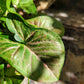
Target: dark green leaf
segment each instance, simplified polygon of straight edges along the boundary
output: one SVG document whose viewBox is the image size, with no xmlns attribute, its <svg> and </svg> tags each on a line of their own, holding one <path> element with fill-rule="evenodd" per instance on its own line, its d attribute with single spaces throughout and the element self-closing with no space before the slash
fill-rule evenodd
<svg viewBox="0 0 84 84">
<path fill-rule="evenodd" d="M 4 84 L 4 64 L 1 64 L 0 67 L 0 84 Z"/>
<path fill-rule="evenodd" d="M 16 75 L 15 70 L 15 69 L 11 67 L 10 68 L 6 68 L 6 66 L 4 70 L 4 64 L 1 64 L 0 67 L 0 84 L 21 84 L 22 81 L 24 77 L 20 75 Z M 0 61 L 2 60 L 1 58 Z"/>
<path fill-rule="evenodd" d="M 0 57 L 0 65 L 5 63 L 7 62 Z"/>
<path fill-rule="evenodd" d="M 19 75 L 16 75 L 15 70 L 14 68 L 10 67 L 11 68 L 6 68 L 5 71 L 5 80 L 6 84 L 21 84 L 22 80 L 23 80 L 23 76 Z"/>
<path fill-rule="evenodd" d="M 45 28 L 53 31 L 60 35 L 62 37 L 64 35 L 64 31 L 65 31 L 63 26 L 62 23 L 49 16 L 41 14 L 39 15 L 38 15 L 34 17 L 34 16 L 31 18 L 27 20 L 26 21 L 31 24 L 34 25 L 35 25 L 39 28 Z"/>
<path fill-rule="evenodd" d="M 4 34 L 3 33 L 1 29 L 0 30 L 0 35 Z"/>
<path fill-rule="evenodd" d="M 6 9 L 6 0 L 0 0 L 0 16 L 1 16 L 5 13 Z"/>
<path fill-rule="evenodd" d="M 0 37 L 9 38 L 9 37 L 10 36 L 6 35 L 5 31 L 8 33 L 6 30 L 7 29 L 0 29 Z"/>
</svg>

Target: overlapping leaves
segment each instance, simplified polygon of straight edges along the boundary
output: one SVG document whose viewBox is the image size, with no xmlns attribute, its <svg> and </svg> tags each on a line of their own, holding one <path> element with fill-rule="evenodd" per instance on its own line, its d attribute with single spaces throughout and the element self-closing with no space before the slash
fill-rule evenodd
<svg viewBox="0 0 84 84">
<path fill-rule="evenodd" d="M 38 28 L 29 28 L 27 24 L 26 26 L 23 21 L 16 15 L 12 14 L 8 14 L 8 17 L 6 21 L 7 26 L 10 32 L 14 34 L 15 36 L 15 40 L 19 42 L 14 42 L 8 39 L 1 36 L 0 37 L 0 57 L 4 59 L 13 67 L 23 75 L 29 77 L 31 79 L 42 82 L 53 82 L 58 80 L 60 75 L 61 70 L 63 66 L 64 60 L 64 55 L 65 51 L 64 50 L 64 46 L 61 39 L 58 35 L 58 34 L 52 32 L 46 29 Z"/>
<path fill-rule="evenodd" d="M 64 31 L 63 27 L 60 23 L 53 19 L 47 16 L 40 16 L 33 19 L 27 20 L 31 23 L 30 21 L 34 22 L 37 26 L 38 28 L 33 28 L 34 26 L 27 24 L 23 18 L 18 14 L 14 8 L 14 6 L 17 10 L 17 8 L 21 8 L 28 13 L 36 13 L 36 8 L 33 2 L 33 0 L 4 0 L 2 1 L 0 0 L 0 14 L 3 15 L 7 9 L 9 13 L 10 12 L 12 12 L 7 15 L 7 19 L 5 21 L 3 17 L 0 18 L 0 20 L 6 22 L 6 23 L 8 30 L 6 29 L 0 29 L 0 64 L 3 64 L 1 65 L 0 66 L 0 78 L 1 76 L 0 83 L 3 84 L 3 83 L 10 84 L 20 84 L 21 81 L 23 77 L 15 74 L 15 69 L 19 72 L 24 76 L 26 76 L 36 81 L 45 82 L 53 82 L 58 80 L 60 75 L 61 70 L 63 66 L 64 60 L 64 56 L 65 52 L 63 43 L 60 37 L 61 36 L 63 35 Z M 3 59 L 13 67 L 7 68 L 3 66 L 6 65 L 6 62 L 5 64 L 2 59 Z M 50 30 L 52 30 L 56 32 L 56 33 L 49 31 Z M 56 25 L 53 24 L 57 23 L 56 24 Z M 42 28 L 39 28 L 40 26 Z M 36 21 L 37 18 L 37 23 Z M 2 4 L 3 2 L 3 6 Z M 47 30 L 48 28 L 49 30 Z M 5 32 L 3 31 L 5 30 Z M 14 39 L 13 37 L 14 35 Z M 5 83 L 4 81 L 5 79 Z M 13 13 L 15 14 L 12 14 Z M 47 29 L 44 29 L 45 28 Z M 55 28 L 57 29 L 54 29 Z"/>
<path fill-rule="evenodd" d="M 21 84 L 22 81 L 24 77 L 20 75 L 18 75 L 15 73 L 15 69 L 12 67 L 8 68 L 6 68 L 4 72 L 4 83 L 7 84 Z"/>
<path fill-rule="evenodd" d="M 4 64 L 1 64 L 0 67 L 0 84 L 20 84 L 22 82 L 23 78 L 24 77 L 20 75 L 16 75 L 15 70 L 15 69 L 11 67 L 9 68 L 4 67 Z"/>
</svg>

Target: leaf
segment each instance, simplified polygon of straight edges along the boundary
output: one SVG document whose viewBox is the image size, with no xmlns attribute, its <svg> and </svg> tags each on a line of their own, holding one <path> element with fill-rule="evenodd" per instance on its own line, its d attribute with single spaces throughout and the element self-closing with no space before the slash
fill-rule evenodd
<svg viewBox="0 0 84 84">
<path fill-rule="evenodd" d="M 26 23 L 25 24 L 30 25 L 27 23 L 21 15 L 19 15 L 16 11 L 15 8 L 10 4 L 14 2 L 12 0 L 6 0 L 6 6 L 8 11 L 9 11 L 9 13 L 11 13 L 11 15 L 9 14 L 10 17 L 13 17 L 11 16 L 13 12 L 13 14 L 14 14 L 19 17 L 18 18 L 19 18 Z M 1 20 L 3 20 L 3 18 Z M 14 1 L 15 2 L 15 1 Z"/>
<path fill-rule="evenodd" d="M 7 15 L 6 24 L 10 32 L 11 32 L 16 35 L 14 35 L 15 40 L 19 42 L 23 42 L 24 43 L 28 38 L 29 37 L 31 36 L 29 35 L 31 30 L 29 29 L 30 27 L 33 28 L 34 26 L 27 24 L 25 20 L 22 20 L 24 19 L 15 14 L 11 13 L 10 13 Z M 28 29 L 28 27 L 29 27 L 29 28 Z"/>
<path fill-rule="evenodd" d="M 13 0 L 6 0 L 6 6 L 9 12 L 16 13 L 16 12 L 15 8 L 11 5 L 12 1 Z"/>
<path fill-rule="evenodd" d="M 6 68 L 6 66 L 4 70 L 4 64 L 1 64 L 0 67 L 0 84 L 21 84 L 22 80 L 23 80 L 23 76 L 19 75 L 16 75 L 15 70 L 15 69 L 11 67 L 10 68 Z M 1 58 L 0 60 L 1 62 Z"/>
<path fill-rule="evenodd" d="M 1 28 L 3 29 L 0 29 L 0 37 L 9 38 L 9 35 L 8 37 L 9 33 L 7 36 L 6 34 L 10 32 L 5 28 Z"/>
<path fill-rule="evenodd" d="M 6 84 L 21 84 L 22 81 L 24 77 L 20 75 L 16 75 L 15 70 L 13 67 L 9 67 L 11 68 L 6 68 L 5 71 L 5 80 Z"/>
<path fill-rule="evenodd" d="M 30 13 L 36 14 L 37 12 L 37 10 L 33 1 L 34 0 L 12 0 L 13 5 L 18 8 L 22 8 L 25 12 Z"/>
<path fill-rule="evenodd" d="M 6 17 L 0 17 L 0 21 L 5 21 L 4 22 L 6 21 Z M 0 22 L 0 23 L 1 23 L 2 22 Z"/>
<path fill-rule="evenodd" d="M 0 65 L 7 63 L 5 62 L 7 61 L 3 60 L 0 56 Z"/>
<path fill-rule="evenodd" d="M 13 21 L 15 17 L 12 14 L 13 19 L 11 20 L 12 19 L 7 19 L 7 25 L 8 23 L 11 24 L 7 27 L 10 27 L 9 30 L 14 33 L 17 31 L 20 31 L 22 29 L 23 29 L 22 31 L 27 31 L 22 35 L 26 34 L 28 38 L 24 40 L 26 41 L 25 42 L 24 44 L 22 43 L 23 44 L 16 42 L 14 42 L 2 37 L 0 37 L 0 57 L 7 61 L 7 62 L 23 75 L 30 78 L 30 79 L 41 82 L 53 82 L 59 80 L 60 73 L 63 66 L 64 60 L 64 56 L 65 52 L 63 43 L 62 42 L 60 37 L 56 34 L 48 30 L 44 29 L 40 28 L 42 29 L 37 28 L 33 28 L 32 27 L 31 32 L 29 28 L 26 28 L 25 24 L 21 22 L 17 22 L 19 21 L 16 19 L 15 20 L 16 22 Z M 13 28 L 12 25 L 16 27 Z M 20 29 L 18 30 L 18 28 L 22 28 Z M 11 23 L 12 20 L 12 24 Z"/>
<path fill-rule="evenodd" d="M 12 14 L 8 14 L 8 18 L 6 20 L 6 24 L 8 27 L 8 28 L 10 31 L 11 32 L 15 34 L 15 36 L 14 36 L 17 41 L 21 42 L 25 42 L 25 40 L 29 37 L 29 33 L 28 35 L 29 31 L 26 25 L 24 25 L 24 24 L 21 18 L 20 18 L 16 15 Z"/>
<path fill-rule="evenodd" d="M 0 67 L 0 84 L 4 84 L 4 64 L 1 64 Z"/>
<path fill-rule="evenodd" d="M 27 22 L 33 25 L 35 25 L 39 28 L 45 28 L 53 31 L 60 35 L 62 37 L 63 36 L 65 31 L 63 26 L 62 23 L 49 16 L 43 14 L 39 14 L 41 15 L 33 16 L 29 19 L 25 21 L 27 21 Z"/>
<path fill-rule="evenodd" d="M 16 75 L 15 70 L 14 68 L 10 67 L 11 68 L 7 68 L 5 67 L 4 69 L 4 64 L 1 64 L 0 67 L 0 84 L 21 84 L 22 81 L 24 77 L 20 75 Z"/>
<path fill-rule="evenodd" d="M 12 3 L 14 7 L 17 7 L 18 3 L 19 5 L 19 0 L 12 0 Z"/>
<path fill-rule="evenodd" d="M 0 16 L 1 16 L 5 13 L 6 9 L 6 0 L 0 0 Z"/>
<path fill-rule="evenodd" d="M 4 34 L 3 33 L 1 29 L 0 30 L 0 35 Z"/>
</svg>

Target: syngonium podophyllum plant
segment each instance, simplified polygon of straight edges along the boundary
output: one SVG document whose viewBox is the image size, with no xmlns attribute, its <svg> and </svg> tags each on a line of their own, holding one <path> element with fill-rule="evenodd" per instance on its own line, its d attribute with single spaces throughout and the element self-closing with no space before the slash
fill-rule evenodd
<svg viewBox="0 0 84 84">
<path fill-rule="evenodd" d="M 63 42 L 62 42 L 61 38 L 64 34 L 64 28 L 62 24 L 53 18 L 43 14 L 37 14 L 37 11 L 35 6 L 33 0 L 0 0 L 0 84 L 21 84 L 21 83 L 25 76 L 26 77 L 35 81 L 42 82 L 54 82 L 59 80 L 60 75 L 64 62 L 65 51 Z M 34 15 L 29 18 L 30 19 L 25 20 L 22 16 L 17 13 L 18 9 L 21 9 L 27 13 Z M 9 63 L 9 67 L 8 65 Z"/>
</svg>

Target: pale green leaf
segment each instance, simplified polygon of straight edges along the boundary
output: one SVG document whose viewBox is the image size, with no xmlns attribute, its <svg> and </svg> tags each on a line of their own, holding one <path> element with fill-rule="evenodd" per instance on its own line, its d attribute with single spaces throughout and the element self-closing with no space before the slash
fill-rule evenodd
<svg viewBox="0 0 84 84">
<path fill-rule="evenodd" d="M 8 28 L 10 31 L 11 32 L 15 34 L 15 36 L 14 36 L 17 41 L 21 42 L 25 42 L 25 40 L 29 37 L 29 33 L 28 35 L 29 31 L 27 27 L 24 23 L 20 17 L 14 14 L 8 14 L 8 18 L 6 19 L 6 23 Z"/>
<path fill-rule="evenodd" d="M 36 14 L 37 12 L 37 10 L 33 1 L 34 0 L 12 0 L 13 6 L 18 8 L 22 8 L 25 12 L 30 13 Z"/>
<path fill-rule="evenodd" d="M 12 0 L 12 3 L 14 7 L 17 7 L 18 3 L 19 5 L 19 0 Z"/>
<path fill-rule="evenodd" d="M 36 27 L 41 28 L 45 28 L 53 31 L 60 35 L 62 37 L 64 35 L 64 31 L 65 31 L 63 26 L 62 23 L 49 16 L 43 14 L 39 14 L 41 15 L 34 16 L 27 20 L 26 21 L 31 24 L 34 25 L 36 25 Z"/>
<path fill-rule="evenodd" d="M 12 1 L 13 0 L 6 0 L 6 6 L 9 12 L 16 13 L 16 12 L 15 8 L 11 5 Z"/>
</svg>

